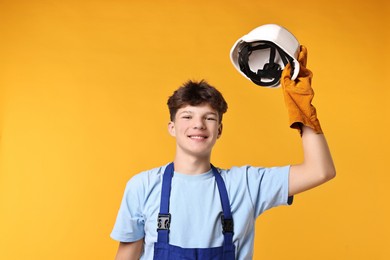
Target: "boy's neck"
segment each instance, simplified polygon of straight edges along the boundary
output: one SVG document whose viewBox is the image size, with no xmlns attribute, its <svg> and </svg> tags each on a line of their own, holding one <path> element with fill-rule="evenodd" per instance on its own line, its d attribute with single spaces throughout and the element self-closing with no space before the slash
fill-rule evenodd
<svg viewBox="0 0 390 260">
<path fill-rule="evenodd" d="M 200 158 L 189 156 L 179 156 L 177 154 L 174 160 L 174 170 L 180 173 L 185 174 L 192 175 L 201 174 L 209 171 L 211 167 L 210 166 L 210 157 Z"/>
</svg>

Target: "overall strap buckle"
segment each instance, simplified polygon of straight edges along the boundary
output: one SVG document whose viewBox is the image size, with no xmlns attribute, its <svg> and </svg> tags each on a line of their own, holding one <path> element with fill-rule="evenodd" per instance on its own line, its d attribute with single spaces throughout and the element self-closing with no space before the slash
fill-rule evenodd
<svg viewBox="0 0 390 260">
<path fill-rule="evenodd" d="M 158 217 L 157 227 L 157 231 L 162 230 L 169 230 L 170 226 L 171 218 L 171 214 L 167 213 L 169 214 L 159 214 Z"/>
<path fill-rule="evenodd" d="M 233 233 L 234 229 L 234 223 L 232 218 L 228 219 L 225 219 L 223 213 L 221 216 L 222 228 L 223 234 L 228 233 Z"/>
</svg>

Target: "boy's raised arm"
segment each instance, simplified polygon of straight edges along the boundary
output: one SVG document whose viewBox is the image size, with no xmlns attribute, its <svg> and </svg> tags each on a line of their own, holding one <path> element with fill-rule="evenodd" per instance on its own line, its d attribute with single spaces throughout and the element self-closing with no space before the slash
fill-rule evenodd
<svg viewBox="0 0 390 260">
<path fill-rule="evenodd" d="M 289 196 L 293 195 L 315 187 L 335 177 L 335 169 L 329 148 L 317 117 L 316 111 L 315 107 L 311 104 L 314 94 L 314 92 L 311 86 L 312 72 L 306 68 L 307 60 L 307 49 L 302 45 L 298 59 L 300 66 L 300 70 L 297 79 L 291 80 L 290 75 L 291 67 L 289 63 L 282 73 L 281 82 L 286 105 L 289 113 L 290 127 L 298 129 L 302 137 L 302 141 L 304 158 L 302 164 L 292 165 L 290 169 L 289 186 Z"/>
</svg>

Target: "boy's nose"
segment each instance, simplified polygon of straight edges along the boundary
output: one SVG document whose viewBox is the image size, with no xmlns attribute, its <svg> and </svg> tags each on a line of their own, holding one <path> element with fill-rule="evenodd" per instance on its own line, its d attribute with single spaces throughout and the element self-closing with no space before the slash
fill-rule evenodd
<svg viewBox="0 0 390 260">
<path fill-rule="evenodd" d="M 205 129 L 206 127 L 205 128 L 205 123 L 203 119 L 195 119 L 194 122 L 194 126 L 193 124 L 194 129 Z"/>
</svg>

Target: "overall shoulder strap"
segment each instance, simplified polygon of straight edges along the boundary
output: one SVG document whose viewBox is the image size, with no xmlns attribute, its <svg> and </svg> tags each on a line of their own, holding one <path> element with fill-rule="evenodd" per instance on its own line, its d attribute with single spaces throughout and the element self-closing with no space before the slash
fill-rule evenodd
<svg viewBox="0 0 390 260">
<path fill-rule="evenodd" d="M 160 207 L 160 211 L 158 217 L 158 225 L 157 229 L 158 235 L 158 242 L 162 242 L 167 243 L 169 242 L 169 230 L 171 218 L 169 211 L 169 204 L 172 178 L 174 170 L 174 166 L 173 162 L 166 166 L 163 177 L 161 194 Z"/>
<path fill-rule="evenodd" d="M 224 244 L 225 246 L 233 244 L 234 225 L 230 206 L 230 203 L 227 191 L 226 186 L 220 173 L 213 165 L 211 165 L 217 184 L 220 196 L 223 211 L 223 215 L 221 217 L 224 239 Z"/>
</svg>

